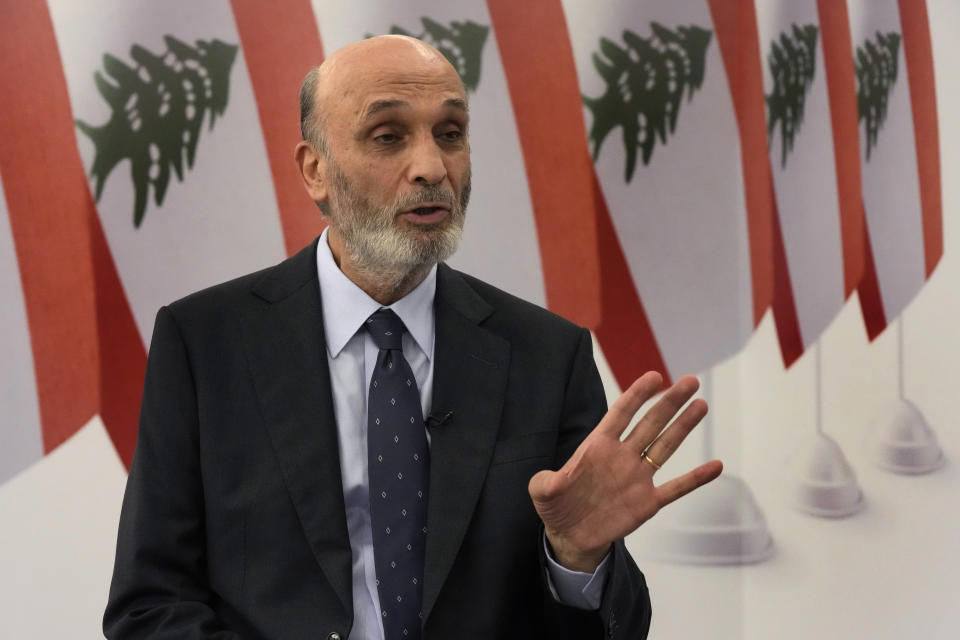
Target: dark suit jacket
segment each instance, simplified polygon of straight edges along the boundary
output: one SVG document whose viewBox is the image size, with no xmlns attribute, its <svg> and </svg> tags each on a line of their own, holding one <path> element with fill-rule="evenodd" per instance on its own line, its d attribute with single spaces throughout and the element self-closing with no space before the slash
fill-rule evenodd
<svg viewBox="0 0 960 640">
<path fill-rule="evenodd" d="M 315 261 L 316 243 L 274 267 L 200 292 L 159 310 L 151 346 L 136 451 L 123 502 L 115 569 L 103 626 L 111 638 L 256 638 L 285 639 L 347 637 L 352 624 L 351 559 L 341 484 L 339 459 Z M 599 614 L 559 606 L 547 591 L 539 521 L 527 493 L 528 480 L 538 469 L 558 467 L 603 415 L 605 403 L 587 332 L 539 308 L 442 265 L 437 280 L 433 412 L 454 411 L 447 423 L 431 428 L 430 494 L 423 599 L 426 639 L 505 638 L 635 638 L 645 636 L 651 611 L 644 579 L 620 543 L 614 547 L 610 577 Z"/>
</svg>

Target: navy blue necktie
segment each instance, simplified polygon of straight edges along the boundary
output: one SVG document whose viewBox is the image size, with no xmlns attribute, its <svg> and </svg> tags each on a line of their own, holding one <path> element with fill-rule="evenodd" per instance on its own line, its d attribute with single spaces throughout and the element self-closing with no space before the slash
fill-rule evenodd
<svg viewBox="0 0 960 640">
<path fill-rule="evenodd" d="M 368 403 L 368 440 L 370 509 L 376 573 L 385 640 L 412 640 L 421 638 L 421 610 L 429 473 L 429 454 L 418 387 L 401 347 L 404 323 L 391 309 L 380 309 L 369 317 L 365 326 L 380 350 L 370 384 Z"/>
</svg>

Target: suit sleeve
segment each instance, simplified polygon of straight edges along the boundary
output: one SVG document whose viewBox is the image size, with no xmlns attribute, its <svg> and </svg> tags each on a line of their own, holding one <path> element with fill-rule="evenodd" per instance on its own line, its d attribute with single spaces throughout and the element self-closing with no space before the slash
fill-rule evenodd
<svg viewBox="0 0 960 640">
<path fill-rule="evenodd" d="M 237 640 L 240 636 L 227 630 L 210 607 L 214 597 L 207 581 L 203 492 L 199 460 L 198 421 L 196 394 L 187 351 L 173 315 L 166 307 L 157 314 L 147 367 L 136 449 L 126 487 L 120 520 L 114 572 L 103 623 L 105 636 L 112 639 L 202 639 Z"/>
<path fill-rule="evenodd" d="M 611 552 L 610 571 L 598 611 L 586 611 L 563 605 L 553 597 L 547 584 L 546 555 L 539 544 L 541 569 L 544 585 L 547 637 L 556 638 L 620 638 L 633 640 L 647 637 L 651 616 L 651 605 L 644 577 L 626 549 L 622 539 L 614 542 Z M 599 374 L 593 358 L 590 334 L 585 328 L 581 333 L 568 381 L 564 404 L 564 417 L 560 432 L 558 464 L 565 462 L 606 412 L 606 401 Z"/>
</svg>

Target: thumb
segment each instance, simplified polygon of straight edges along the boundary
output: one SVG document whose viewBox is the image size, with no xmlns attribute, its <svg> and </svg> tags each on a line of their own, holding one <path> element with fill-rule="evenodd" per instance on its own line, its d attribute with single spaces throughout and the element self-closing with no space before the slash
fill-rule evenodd
<svg viewBox="0 0 960 640">
<path fill-rule="evenodd" d="M 528 491 L 534 502 L 540 502 L 548 500 L 557 491 L 552 486 L 554 483 L 554 477 L 557 473 L 550 470 L 541 470 L 530 479 L 528 486 Z"/>
</svg>

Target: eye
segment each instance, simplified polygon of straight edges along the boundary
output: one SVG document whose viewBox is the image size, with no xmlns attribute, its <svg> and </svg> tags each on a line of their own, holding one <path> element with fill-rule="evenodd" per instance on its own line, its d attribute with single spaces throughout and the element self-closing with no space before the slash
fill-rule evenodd
<svg viewBox="0 0 960 640">
<path fill-rule="evenodd" d="M 450 143 L 454 143 L 462 141 L 464 136 L 463 132 L 459 129 L 450 129 L 439 134 L 439 137 L 444 141 Z"/>
<path fill-rule="evenodd" d="M 401 139 L 397 134 L 390 132 L 382 133 L 377 135 L 373 138 L 376 143 L 383 145 L 391 145 L 396 143 Z"/>
</svg>

